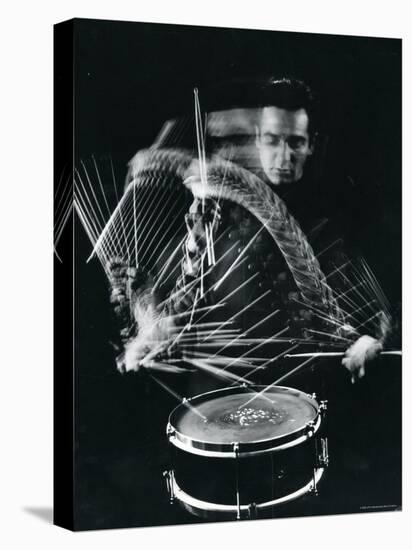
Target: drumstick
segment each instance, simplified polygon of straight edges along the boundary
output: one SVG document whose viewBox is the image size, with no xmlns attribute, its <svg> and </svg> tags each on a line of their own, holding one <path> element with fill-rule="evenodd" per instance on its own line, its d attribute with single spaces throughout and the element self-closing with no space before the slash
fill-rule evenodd
<svg viewBox="0 0 412 550">
<path fill-rule="evenodd" d="M 288 358 L 295 358 L 316 357 L 341 357 L 345 355 L 345 352 L 313 352 L 311 353 L 287 354 L 283 357 Z M 403 351 L 399 350 L 393 350 L 391 351 L 384 351 L 379 355 L 386 355 L 401 356 Z"/>
</svg>

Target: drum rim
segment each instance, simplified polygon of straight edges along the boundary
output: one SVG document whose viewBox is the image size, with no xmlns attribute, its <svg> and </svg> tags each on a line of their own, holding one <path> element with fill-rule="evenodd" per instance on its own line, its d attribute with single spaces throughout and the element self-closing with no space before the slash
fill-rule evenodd
<svg viewBox="0 0 412 550">
<path fill-rule="evenodd" d="M 175 407 L 171 412 L 168 419 L 167 432 L 170 443 L 181 449 L 194 454 L 202 454 L 202 450 L 207 453 L 214 452 L 223 457 L 226 456 L 232 458 L 236 453 L 240 456 L 243 454 L 250 454 L 276 451 L 277 448 L 283 448 L 284 445 L 292 446 L 293 442 L 301 443 L 313 436 L 320 426 L 320 406 L 314 397 L 300 390 L 284 386 L 274 386 L 270 389 L 280 389 L 282 392 L 295 394 L 309 402 L 313 407 L 316 413 L 313 419 L 304 426 L 285 434 L 272 437 L 258 441 L 248 442 L 239 442 L 223 443 L 209 442 L 193 438 L 184 434 L 177 429 L 175 420 L 178 413 L 184 406 L 184 402 L 190 402 L 198 398 L 204 398 L 212 394 L 225 393 L 234 393 L 242 390 L 246 392 L 254 389 L 261 390 L 268 387 L 259 385 L 249 386 L 242 386 L 221 388 L 200 394 L 187 399 Z"/>
</svg>

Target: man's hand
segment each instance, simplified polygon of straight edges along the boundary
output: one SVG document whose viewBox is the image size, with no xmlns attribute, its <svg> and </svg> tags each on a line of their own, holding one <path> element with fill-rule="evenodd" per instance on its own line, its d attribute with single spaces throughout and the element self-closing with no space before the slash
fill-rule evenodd
<svg viewBox="0 0 412 550">
<path fill-rule="evenodd" d="M 367 363 L 376 359 L 382 350 L 383 347 L 380 341 L 368 335 L 363 335 L 352 345 L 348 348 L 342 361 L 342 365 L 350 371 L 351 375 L 351 379 L 352 383 L 365 376 L 365 367 Z"/>
<path fill-rule="evenodd" d="M 114 306 L 116 313 L 118 307 L 121 307 L 133 301 L 132 298 L 134 293 L 145 286 L 148 280 L 148 275 L 138 268 L 133 266 L 129 266 L 122 258 L 117 257 L 110 260 L 107 264 L 107 268 L 109 280 L 111 287 L 110 301 Z"/>
<path fill-rule="evenodd" d="M 112 303 L 116 305 L 122 305 L 127 299 L 127 274 L 128 266 L 121 257 L 116 257 L 108 261 L 107 268 L 109 280 L 111 287 L 111 294 L 110 298 Z"/>
<path fill-rule="evenodd" d="M 212 199 L 206 199 L 202 200 L 195 198 L 185 219 L 188 232 L 188 236 L 185 245 L 188 256 L 187 260 L 186 271 L 191 274 L 196 273 L 200 266 L 200 261 L 202 257 L 207 251 L 207 230 L 211 239 L 215 233 L 221 217 L 220 208 L 216 201 Z"/>
</svg>

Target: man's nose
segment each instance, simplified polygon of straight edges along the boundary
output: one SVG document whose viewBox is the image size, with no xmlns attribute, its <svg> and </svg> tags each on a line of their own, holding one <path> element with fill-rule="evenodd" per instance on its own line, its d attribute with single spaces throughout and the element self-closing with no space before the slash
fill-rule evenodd
<svg viewBox="0 0 412 550">
<path fill-rule="evenodd" d="M 283 141 L 280 145 L 279 152 L 279 162 L 281 167 L 289 164 L 291 160 L 291 150 L 287 142 Z"/>
</svg>

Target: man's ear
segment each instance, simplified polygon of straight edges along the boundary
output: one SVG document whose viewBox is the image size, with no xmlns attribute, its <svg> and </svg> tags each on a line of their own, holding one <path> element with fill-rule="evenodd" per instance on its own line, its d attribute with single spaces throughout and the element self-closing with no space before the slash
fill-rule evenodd
<svg viewBox="0 0 412 550">
<path fill-rule="evenodd" d="M 258 126 L 256 124 L 255 127 L 255 143 L 257 148 L 260 149 L 261 144 L 260 139 L 260 131 Z"/>
<path fill-rule="evenodd" d="M 318 138 L 318 133 L 314 133 L 310 138 L 309 143 L 309 155 L 311 155 L 314 153 L 316 146 Z"/>
</svg>

